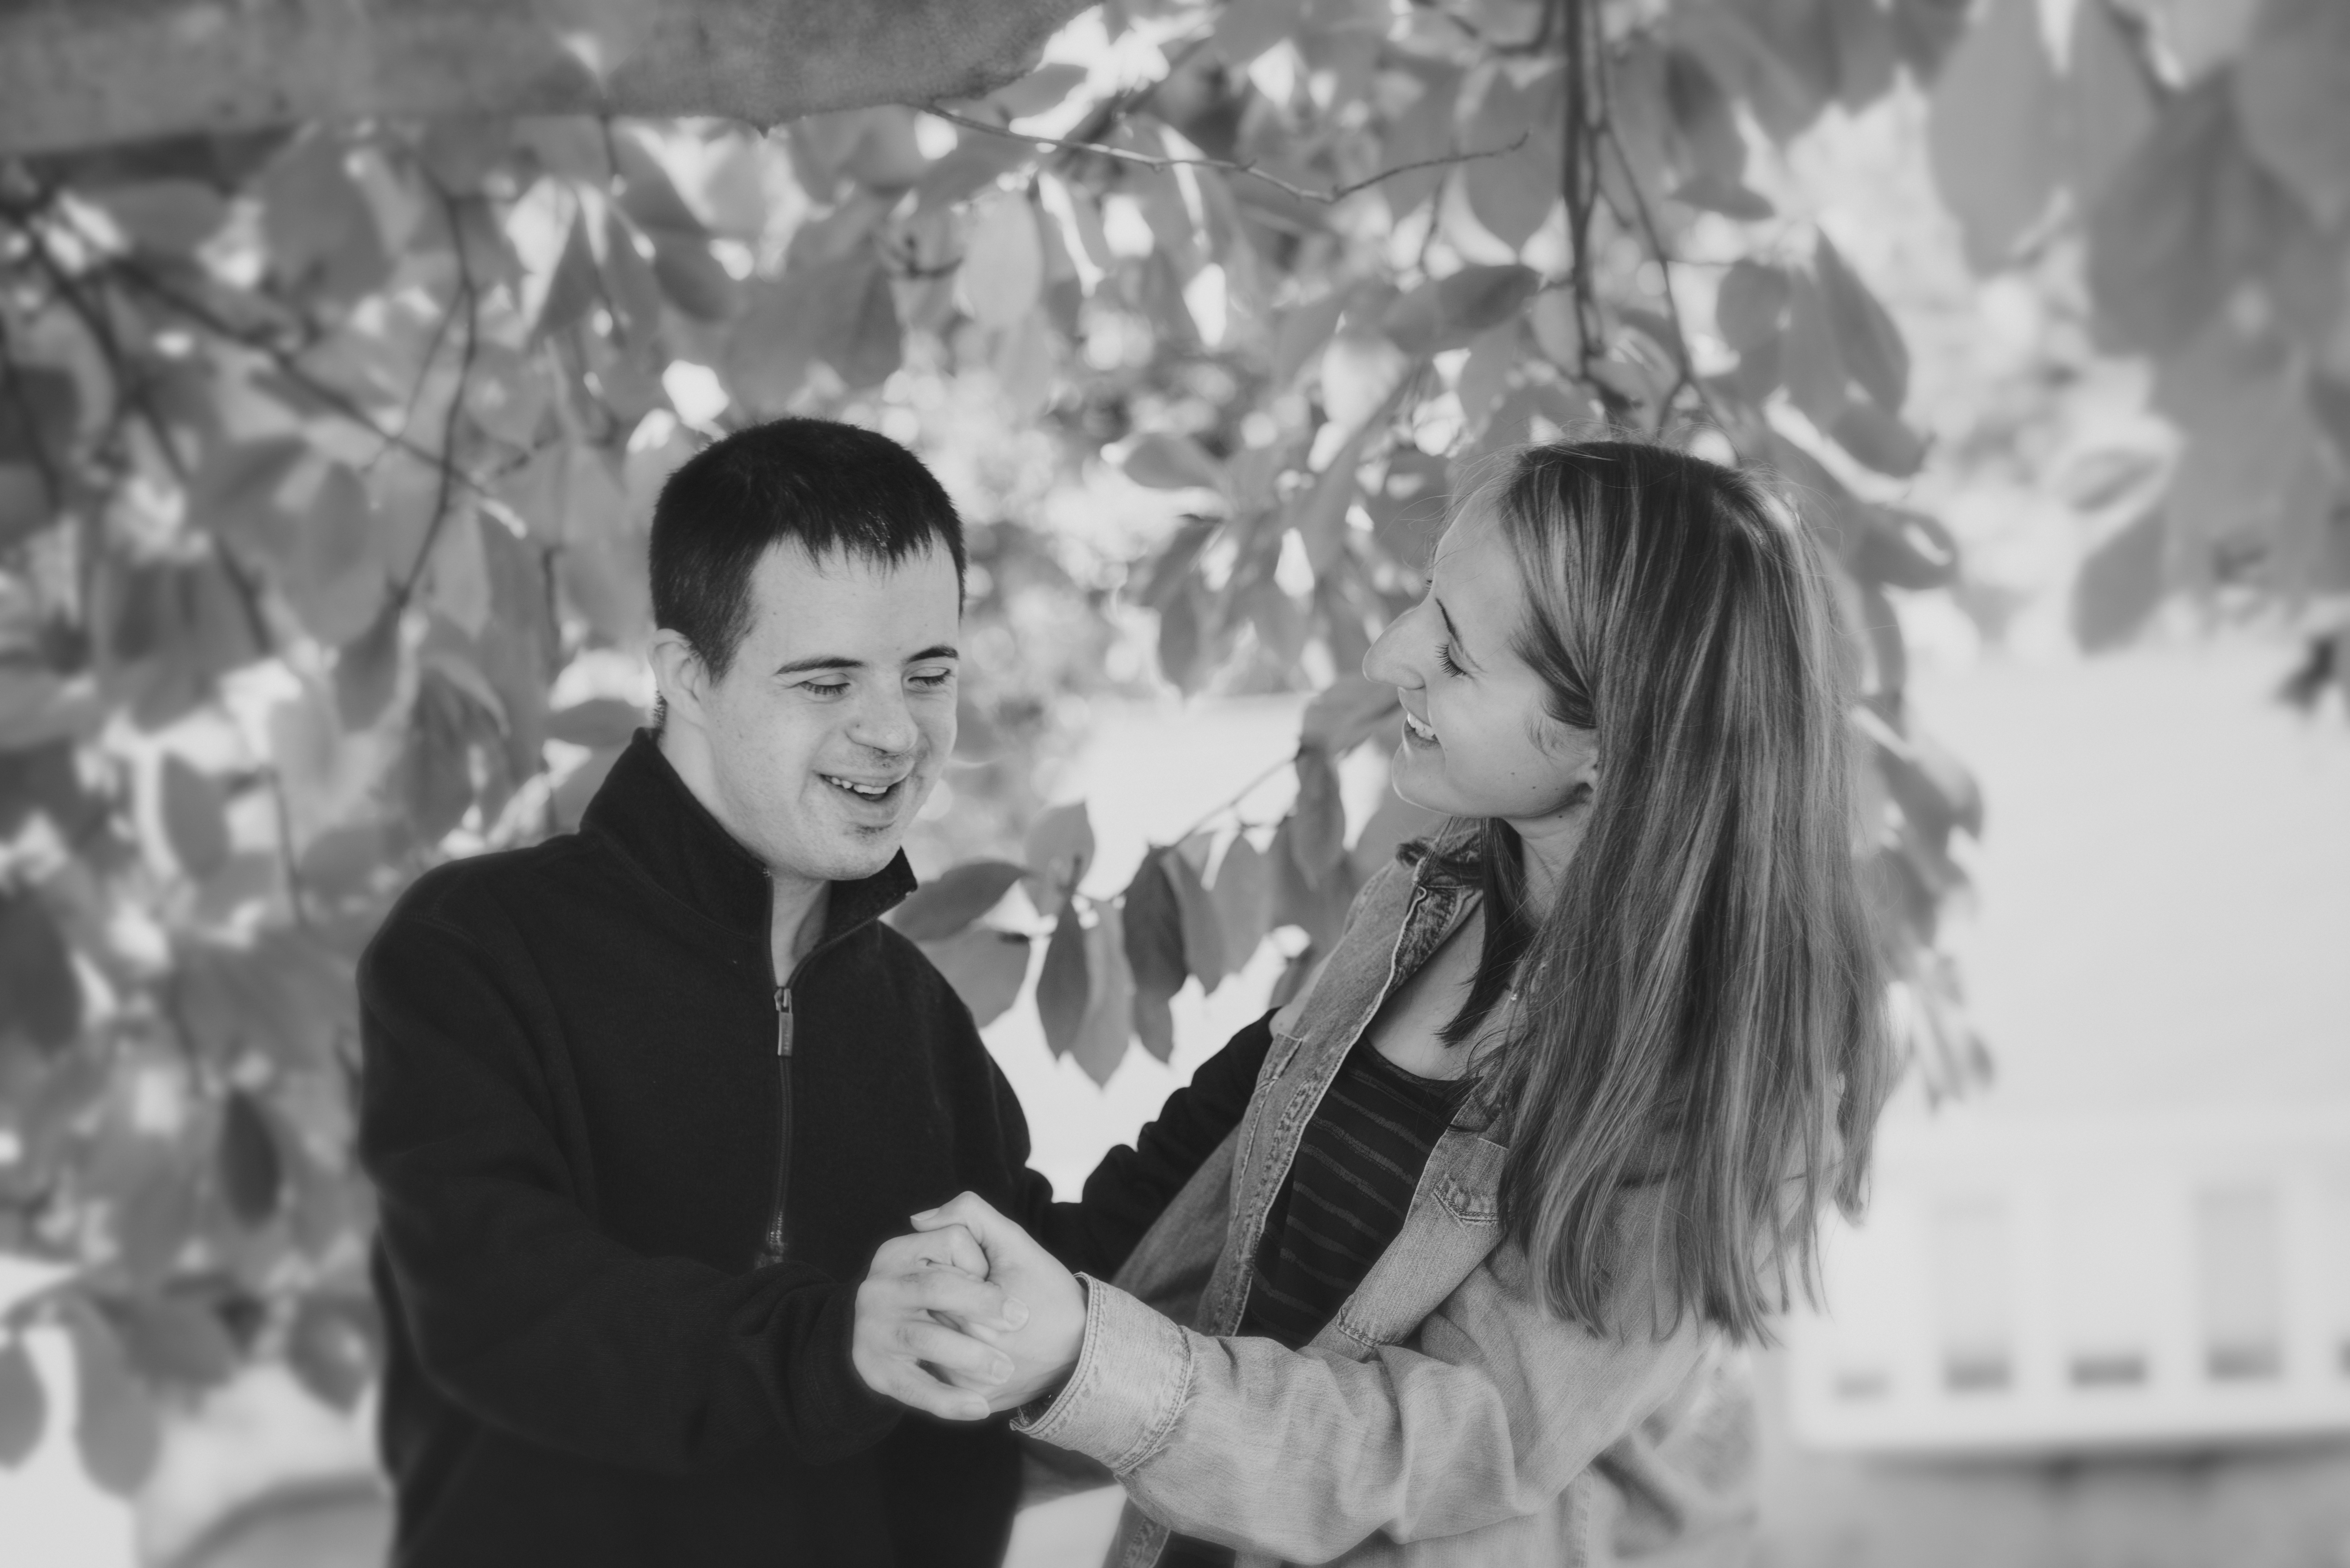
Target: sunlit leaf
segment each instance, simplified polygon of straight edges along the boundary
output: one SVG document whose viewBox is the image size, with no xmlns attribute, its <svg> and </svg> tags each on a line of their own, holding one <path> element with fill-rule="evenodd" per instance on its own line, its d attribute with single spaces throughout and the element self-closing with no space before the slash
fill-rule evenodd
<svg viewBox="0 0 2350 1568">
<path fill-rule="evenodd" d="M 972 1013 L 974 1023 L 983 1028 L 1012 1007 L 1024 981 L 1029 962 L 1030 940 L 1021 933 L 972 926 L 942 940 L 922 943 L 924 953 L 940 971 Z"/>
<path fill-rule="evenodd" d="M 1155 489 L 1222 488 L 1226 480 L 1222 465 L 1191 437 L 1156 431 L 1139 438 L 1129 449 L 1121 465 L 1127 476 L 1140 484 Z"/>
<path fill-rule="evenodd" d="M 371 1382 L 381 1359 L 382 1330 L 373 1301 L 363 1296 L 315 1293 L 303 1297 L 287 1329 L 286 1350 L 287 1364 L 309 1391 L 332 1407 L 348 1411 Z"/>
<path fill-rule="evenodd" d="M 1301 722 L 1301 737 L 1307 748 L 1328 757 L 1343 756 L 1365 741 L 1396 724 L 1400 709 L 1398 688 L 1349 672 L 1315 694 L 1307 704 Z"/>
<path fill-rule="evenodd" d="M 1084 66 L 1072 63 L 1047 63 L 1014 82 L 990 92 L 987 101 L 1015 119 L 1043 113 L 1057 106 L 1087 79 L 1089 73 Z"/>
<path fill-rule="evenodd" d="M 94 201 L 138 246 L 176 256 L 193 251 L 222 226 L 229 209 L 220 192 L 209 185 L 192 180 L 162 180 L 107 187 L 93 192 Z"/>
<path fill-rule="evenodd" d="M 1381 330 L 1409 355 L 1424 355 L 1464 344 L 1480 333 L 1514 316 L 1534 294 L 1542 280 L 1530 267 L 1513 265 L 1469 266 L 1420 286 L 1395 302 L 1382 317 Z"/>
<path fill-rule="evenodd" d="M 1870 469 L 1893 477 L 1905 478 L 1916 474 L 1923 464 L 1927 450 L 1924 439 L 1899 419 L 1874 401 L 1854 400 L 1845 404 L 1832 421 L 1831 432 L 1840 446 Z"/>
<path fill-rule="evenodd" d="M 2036 0 L 1993 0 L 1960 42 L 1934 86 L 1928 145 L 1936 183 L 1944 203 L 1959 219 L 1969 262 L 1981 272 L 2003 265 L 2022 236 L 2039 223 L 2054 191 L 2059 164 L 2051 153 L 2062 136 L 2062 86 L 2043 39 Z"/>
<path fill-rule="evenodd" d="M 1304 0 L 1227 0 L 1219 12 L 1211 35 L 1214 50 L 1226 65 L 1237 70 L 1243 68 L 1270 47 L 1296 33 L 1305 9 Z"/>
<path fill-rule="evenodd" d="M 2092 210 L 2121 164 L 2153 127 L 2157 110 L 2154 85 L 2135 45 L 2118 25 L 2111 0 L 2098 0 L 2074 6 L 2066 79 L 2072 139 L 2069 181 L 2076 211 Z"/>
<path fill-rule="evenodd" d="M 920 887 L 891 913 L 890 921 L 903 935 L 918 942 L 940 941 L 960 931 L 993 908 L 1025 873 L 1025 867 L 1009 861 L 984 859 L 958 864 Z"/>
</svg>

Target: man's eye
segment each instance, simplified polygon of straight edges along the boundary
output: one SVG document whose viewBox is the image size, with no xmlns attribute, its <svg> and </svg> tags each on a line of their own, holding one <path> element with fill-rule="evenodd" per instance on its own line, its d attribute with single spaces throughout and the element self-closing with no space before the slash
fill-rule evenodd
<svg viewBox="0 0 2350 1568">
<path fill-rule="evenodd" d="M 933 690 L 943 688 L 952 681 L 954 674 L 951 670 L 917 673 L 910 677 L 910 683 L 920 688 Z"/>
<path fill-rule="evenodd" d="M 802 690 L 815 696 L 827 698 L 839 696 L 849 689 L 847 682 L 806 682 L 802 684 Z"/>
</svg>

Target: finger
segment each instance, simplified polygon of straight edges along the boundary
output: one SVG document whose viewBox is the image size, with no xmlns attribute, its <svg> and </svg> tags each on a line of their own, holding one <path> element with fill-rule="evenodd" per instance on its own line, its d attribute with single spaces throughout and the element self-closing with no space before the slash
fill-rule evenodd
<svg viewBox="0 0 2350 1568">
<path fill-rule="evenodd" d="M 1029 1314 L 1025 1305 L 1007 1296 L 1001 1287 L 952 1270 L 942 1269 L 899 1276 L 892 1282 L 893 1300 L 917 1310 L 939 1313 L 1011 1332 L 1024 1325 Z"/>
<path fill-rule="evenodd" d="M 908 1363 L 891 1361 L 891 1370 L 884 1376 L 877 1391 L 904 1405 L 946 1419 L 966 1421 L 983 1419 L 991 1413 L 988 1400 L 979 1393 L 953 1386 Z"/>
<path fill-rule="evenodd" d="M 931 1232 L 918 1231 L 890 1239 L 877 1250 L 868 1273 L 875 1275 L 899 1274 L 926 1268 L 951 1267 L 983 1279 L 988 1272 L 987 1255 L 967 1230 L 956 1224 Z"/>
<path fill-rule="evenodd" d="M 935 1373 L 962 1388 L 983 1393 L 1005 1382 L 1014 1372 L 1014 1364 L 1009 1355 L 931 1319 L 908 1319 L 895 1325 L 889 1337 L 892 1355 L 930 1366 Z"/>
<path fill-rule="evenodd" d="M 967 1190 L 941 1207 L 910 1217 L 918 1231 L 931 1232 L 960 1224 L 973 1239 L 990 1260 L 990 1272 L 993 1272 L 998 1259 L 1017 1256 L 1023 1245 L 1031 1244 L 1024 1231 L 1006 1219 L 975 1193 Z"/>
</svg>

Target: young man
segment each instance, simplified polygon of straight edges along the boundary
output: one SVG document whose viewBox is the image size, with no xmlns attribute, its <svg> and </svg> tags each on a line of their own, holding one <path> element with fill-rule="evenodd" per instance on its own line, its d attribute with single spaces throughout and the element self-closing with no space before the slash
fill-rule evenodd
<svg viewBox="0 0 2350 1568">
<path fill-rule="evenodd" d="M 876 920 L 914 885 L 899 844 L 953 747 L 963 550 L 947 495 L 910 453 L 872 432 L 795 419 L 733 434 L 681 466 L 657 503 L 650 553 L 663 721 L 619 759 L 573 836 L 436 867 L 404 896 L 363 959 L 362 1157 L 381 1199 L 375 1278 L 389 1335 L 380 1442 L 396 1489 L 400 1568 L 672 1563 L 949 1568 L 999 1561 L 1017 1497 L 1018 1457 L 1002 1423 L 957 1426 L 907 1413 L 883 1393 L 941 1416 L 971 1414 L 997 1355 L 936 1324 L 931 1309 L 1007 1325 L 1018 1317 L 965 1236 L 904 1237 L 910 1214 L 973 1189 L 1072 1262 L 1106 1273 L 1236 1120 L 1254 1071 L 1245 1061 L 1096 1175 L 1082 1215 L 1028 1169 L 1025 1123 L 958 998 L 912 944 Z"/>
</svg>

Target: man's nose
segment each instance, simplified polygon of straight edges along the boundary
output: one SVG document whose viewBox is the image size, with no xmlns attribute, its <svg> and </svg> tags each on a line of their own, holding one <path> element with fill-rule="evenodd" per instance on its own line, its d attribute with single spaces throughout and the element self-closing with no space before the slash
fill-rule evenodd
<svg viewBox="0 0 2350 1568">
<path fill-rule="evenodd" d="M 860 744 L 878 751 L 895 753 L 911 750 L 919 736 L 919 730 L 902 693 L 894 691 L 875 694 L 859 705 L 849 728 L 849 737 Z"/>
</svg>

